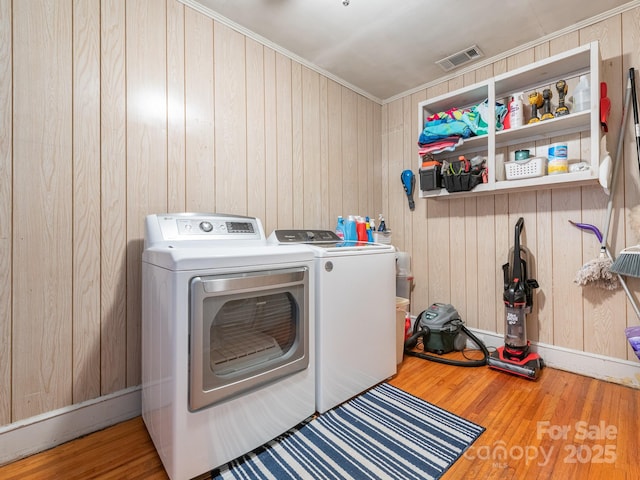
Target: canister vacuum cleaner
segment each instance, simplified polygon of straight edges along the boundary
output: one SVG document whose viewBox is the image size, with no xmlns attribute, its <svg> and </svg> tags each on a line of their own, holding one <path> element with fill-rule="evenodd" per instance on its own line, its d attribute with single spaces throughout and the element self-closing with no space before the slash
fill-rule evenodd
<svg viewBox="0 0 640 480">
<path fill-rule="evenodd" d="M 531 312 L 533 303 L 533 289 L 539 287 L 537 280 L 528 278 L 527 269 L 528 252 L 525 248 L 520 246 L 520 234 L 524 224 L 524 220 L 521 216 L 515 224 L 515 237 L 513 249 L 509 256 L 512 261 L 503 265 L 504 285 L 503 299 L 505 304 L 505 345 L 496 349 L 488 358 L 489 367 L 524 377 L 533 380 L 537 379 L 544 364 L 542 359 L 537 353 L 530 351 L 530 343 L 527 338 L 526 329 L 526 315 Z"/>
</svg>

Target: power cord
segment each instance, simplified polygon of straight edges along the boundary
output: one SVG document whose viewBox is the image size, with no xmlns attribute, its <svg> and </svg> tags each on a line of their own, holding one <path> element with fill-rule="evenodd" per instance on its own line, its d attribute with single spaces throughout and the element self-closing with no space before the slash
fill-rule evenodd
<svg viewBox="0 0 640 480">
<path fill-rule="evenodd" d="M 454 366 L 467 367 L 478 367 L 486 365 L 490 354 L 484 343 L 480 340 L 470 331 L 463 325 L 461 325 L 462 332 L 478 346 L 483 355 L 483 359 L 470 359 L 465 355 L 463 349 L 462 353 L 468 360 L 464 361 L 445 358 L 440 356 L 428 354 L 424 352 L 424 347 L 431 333 L 430 329 L 426 325 L 415 329 L 413 334 L 405 341 L 404 348 L 404 354 L 435 362 Z M 423 348 L 423 352 L 413 350 L 419 345 L 420 342 Z"/>
</svg>

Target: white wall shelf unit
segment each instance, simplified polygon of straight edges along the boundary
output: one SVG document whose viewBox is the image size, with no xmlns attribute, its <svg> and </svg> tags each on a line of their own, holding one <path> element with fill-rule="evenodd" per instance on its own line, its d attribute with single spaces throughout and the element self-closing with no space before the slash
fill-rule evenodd
<svg viewBox="0 0 640 480">
<path fill-rule="evenodd" d="M 599 114 L 600 92 L 600 68 L 601 62 L 598 41 L 587 44 L 497 76 L 491 79 L 418 103 L 418 119 L 422 129 L 428 116 L 454 108 L 469 108 L 488 100 L 490 118 L 495 118 L 496 102 L 506 105 L 512 96 L 522 93 L 525 112 L 525 123 L 521 127 L 498 131 L 494 122 L 490 122 L 488 134 L 467 139 L 452 152 L 445 152 L 433 155 L 436 160 L 456 160 L 461 154 L 470 157 L 480 155 L 485 157 L 488 170 L 488 182 L 477 185 L 473 190 L 451 193 L 444 188 L 424 191 L 420 188 L 419 196 L 423 198 L 449 198 L 524 190 L 578 186 L 597 183 L 601 157 L 600 144 L 602 136 Z M 514 151 L 522 149 L 529 149 L 532 157 L 546 157 L 549 145 L 560 142 L 567 143 L 569 163 L 586 162 L 588 169 L 576 172 L 506 180 L 505 162 L 514 161 Z M 565 80 L 568 87 L 566 101 L 571 114 L 529 124 L 531 108 L 528 102 L 528 94 L 533 91 L 541 92 L 548 88 L 552 91 L 551 111 L 555 112 L 558 101 L 558 92 L 555 86 L 558 80 Z M 571 103 L 572 95 L 581 75 L 588 75 L 590 90 L 590 110 L 573 113 Z"/>
</svg>

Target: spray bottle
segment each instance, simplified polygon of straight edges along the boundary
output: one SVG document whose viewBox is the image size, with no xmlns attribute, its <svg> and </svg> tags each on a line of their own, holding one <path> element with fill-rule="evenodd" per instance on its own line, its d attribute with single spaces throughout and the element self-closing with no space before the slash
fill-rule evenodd
<svg viewBox="0 0 640 480">
<path fill-rule="evenodd" d="M 384 218 L 382 214 L 379 214 L 379 221 L 378 230 L 376 231 L 382 232 L 386 231 L 386 226 Z"/>
</svg>

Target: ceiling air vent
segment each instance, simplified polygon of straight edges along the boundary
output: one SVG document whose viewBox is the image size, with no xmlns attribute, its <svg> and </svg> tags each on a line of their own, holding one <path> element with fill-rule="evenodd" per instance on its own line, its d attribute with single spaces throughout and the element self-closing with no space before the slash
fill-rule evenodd
<svg viewBox="0 0 640 480">
<path fill-rule="evenodd" d="M 475 45 L 449 56 L 436 62 L 443 70 L 447 72 L 453 69 L 477 59 L 483 56 L 482 51 Z"/>
</svg>

